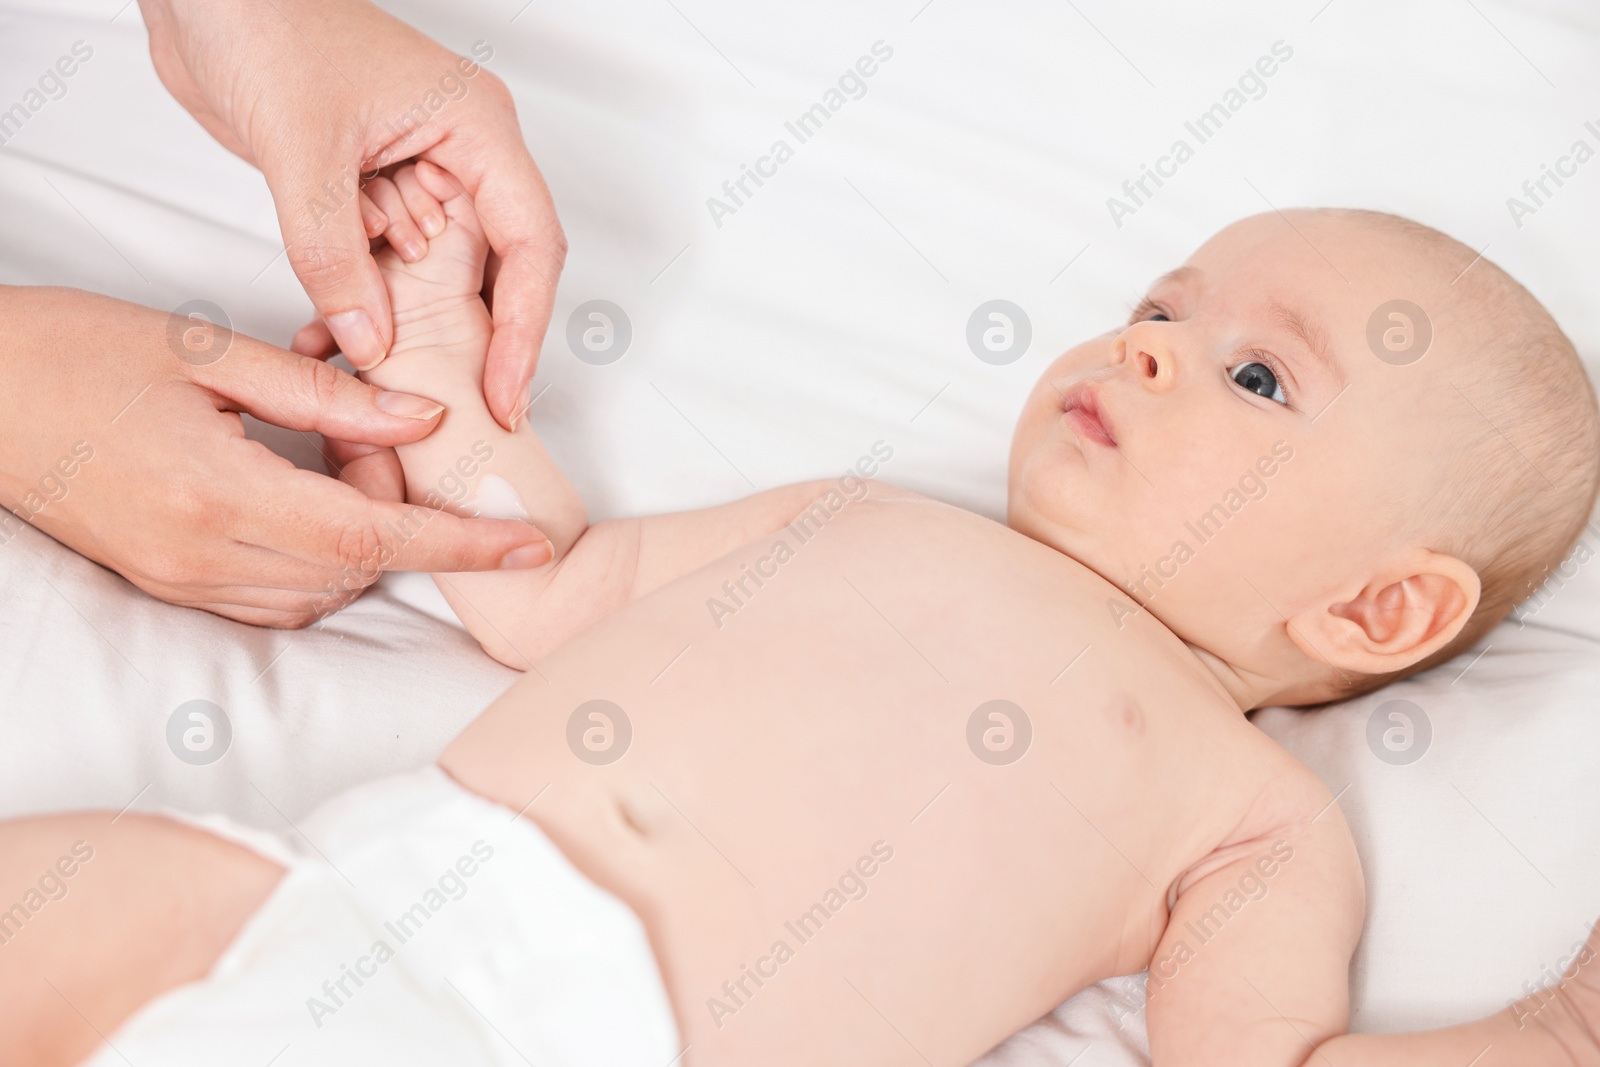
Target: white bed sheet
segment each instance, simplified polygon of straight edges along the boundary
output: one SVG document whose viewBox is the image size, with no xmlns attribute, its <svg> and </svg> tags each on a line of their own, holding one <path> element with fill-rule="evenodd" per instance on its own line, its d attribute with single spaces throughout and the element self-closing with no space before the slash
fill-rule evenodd
<svg viewBox="0 0 1600 1067">
<path fill-rule="evenodd" d="M 1588 357 L 1600 355 L 1598 163 L 1586 166 L 1518 228 L 1504 202 L 1581 137 L 1597 147 L 1600 21 L 1583 2 L 1386 5 L 1367 0 L 1205 5 L 1036 2 L 740 5 L 721 0 L 406 1 L 387 5 L 461 53 L 483 40 L 517 97 L 526 135 L 553 188 L 573 247 L 540 371 L 535 423 L 598 517 L 686 508 L 841 469 L 880 437 L 896 449 L 885 478 L 999 518 L 1011 417 L 1051 354 L 1118 321 L 1140 288 L 1226 222 L 1273 205 L 1342 204 L 1402 211 L 1483 248 L 1545 300 Z M 31 530 L 0 547 L 1 815 L 92 805 L 213 809 L 280 831 L 333 792 L 389 771 L 420 765 L 515 676 L 474 650 L 423 576 L 390 576 L 355 606 L 306 632 L 267 632 L 159 603 Z M 1600 909 L 1600 802 L 1591 773 L 1600 744 L 1600 589 L 1595 532 L 1556 587 L 1461 660 L 1375 695 L 1311 714 L 1272 708 L 1255 720 L 1339 790 L 1368 874 L 1369 924 L 1352 974 L 1356 1029 L 1441 1025 L 1498 1008 L 1567 952 Z M 309 309 L 284 263 L 264 182 L 217 146 L 162 92 L 148 64 L 137 9 L 117 0 L 0 3 L 0 110 L 81 39 L 94 57 L 0 149 L 0 283 L 77 285 L 166 309 L 198 297 L 221 303 L 239 330 L 284 344 Z M 1087 990 L 989 1055 L 990 1064 L 1093 1067 L 1145 1063 L 1142 980 L 1134 975 Z M 1104 203 L 1279 40 L 1294 54 L 1227 126 L 1118 229 Z M 705 205 L 878 40 L 894 50 L 867 88 L 719 227 Z M 566 316 L 595 297 L 620 303 L 633 321 L 634 346 L 619 363 L 599 368 L 576 360 L 564 341 Z M 1033 321 L 1034 345 L 1010 367 L 979 363 L 962 339 L 970 311 L 996 296 L 1021 304 Z M 207 767 L 177 761 L 165 742 L 171 712 L 193 698 L 223 706 L 234 730 L 228 754 Z M 1374 709 L 1402 697 L 1425 709 L 1434 734 L 1426 757 L 1406 767 L 1380 762 L 1365 742 Z M 311 465 L 316 450 L 297 435 L 262 433 L 287 455 Z"/>
</svg>

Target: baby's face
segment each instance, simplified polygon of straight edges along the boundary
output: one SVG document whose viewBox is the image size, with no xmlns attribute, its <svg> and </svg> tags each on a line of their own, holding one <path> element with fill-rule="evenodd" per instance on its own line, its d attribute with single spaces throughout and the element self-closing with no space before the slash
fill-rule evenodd
<svg viewBox="0 0 1600 1067">
<path fill-rule="evenodd" d="M 1331 593 L 1346 599 L 1360 590 L 1371 568 L 1393 550 L 1399 503 L 1441 469 L 1451 447 L 1438 393 L 1451 387 L 1439 373 L 1450 339 L 1437 318 L 1429 355 L 1406 365 L 1377 358 L 1366 337 L 1376 308 L 1397 298 L 1437 307 L 1436 279 L 1396 241 L 1341 220 L 1291 212 L 1247 218 L 1214 236 L 1181 268 L 1155 285 L 1128 325 L 1070 349 L 1045 371 L 1019 415 L 1010 458 L 1008 524 L 1075 558 L 1134 596 L 1182 638 L 1232 663 L 1256 661 L 1289 616 Z"/>
</svg>

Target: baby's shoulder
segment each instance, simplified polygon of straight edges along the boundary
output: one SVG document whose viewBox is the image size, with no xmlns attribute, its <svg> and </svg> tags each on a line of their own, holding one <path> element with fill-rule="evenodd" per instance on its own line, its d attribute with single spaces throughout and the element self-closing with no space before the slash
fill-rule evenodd
<svg viewBox="0 0 1600 1067">
<path fill-rule="evenodd" d="M 1184 873 L 1179 889 L 1240 856 L 1268 847 L 1283 856 L 1292 856 L 1297 849 L 1314 851 L 1328 867 L 1359 886 L 1361 881 L 1360 864 L 1352 835 L 1338 802 L 1343 793 L 1332 790 L 1320 777 L 1264 735 L 1259 735 L 1263 748 L 1249 792 L 1251 798 L 1235 825 L 1202 861 Z"/>
</svg>

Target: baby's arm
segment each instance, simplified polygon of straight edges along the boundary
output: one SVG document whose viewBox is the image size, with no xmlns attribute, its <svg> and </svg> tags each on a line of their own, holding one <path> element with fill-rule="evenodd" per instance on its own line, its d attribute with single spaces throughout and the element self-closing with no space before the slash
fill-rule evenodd
<svg viewBox="0 0 1600 1067">
<path fill-rule="evenodd" d="M 1600 926 L 1590 938 L 1585 967 L 1558 991 L 1547 991 L 1486 1019 L 1442 1030 L 1402 1034 L 1347 1034 L 1349 965 L 1361 929 L 1364 906 L 1359 864 L 1338 808 L 1330 802 L 1317 817 L 1287 823 L 1227 850 L 1223 863 L 1182 889 L 1149 972 L 1148 1027 L 1152 1067 L 1548 1067 L 1600 1066 Z"/>
<path fill-rule="evenodd" d="M 631 601 L 751 541 L 785 527 L 828 487 L 826 481 L 778 487 L 737 501 L 692 512 L 587 524 L 581 506 L 565 515 L 541 505 L 541 497 L 525 494 L 531 521 L 549 533 L 557 554 L 546 566 L 522 571 L 434 574 L 437 585 L 468 630 L 495 660 L 524 671 L 578 632 Z M 515 488 L 536 480 L 556 468 L 526 425 L 505 443 L 482 469 L 505 477 Z M 401 449 L 409 490 L 415 460 L 403 453 L 418 446 Z M 551 522 L 574 514 L 580 520 L 560 529 Z M 429 440 L 445 432 L 442 426 Z"/>
<path fill-rule="evenodd" d="M 763 535 L 781 529 L 828 489 L 828 482 L 803 483 L 770 490 L 724 505 L 688 513 L 589 524 L 583 502 L 525 421 L 514 434 L 506 431 L 491 417 L 480 390 L 490 330 L 489 314 L 478 296 L 487 244 L 470 199 L 446 172 L 425 163 L 397 174 L 396 187 L 375 198 L 390 220 L 390 246 L 421 246 L 422 258 L 405 260 L 391 247 L 377 257 L 395 308 L 396 341 L 387 360 L 363 376 L 384 389 L 413 391 L 447 406 L 438 428 L 424 440 L 398 448 L 409 500 L 460 512 L 526 519 L 547 534 L 554 556 L 545 566 L 504 572 L 435 574 L 437 584 L 463 623 L 494 659 L 524 670 L 575 633 L 624 604 Z M 418 508 L 416 522 L 426 523 L 430 512 Z"/>
</svg>

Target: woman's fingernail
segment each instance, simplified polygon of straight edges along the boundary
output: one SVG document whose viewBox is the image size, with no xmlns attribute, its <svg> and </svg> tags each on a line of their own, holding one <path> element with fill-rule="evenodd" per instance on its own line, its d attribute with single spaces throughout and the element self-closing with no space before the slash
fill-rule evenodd
<svg viewBox="0 0 1600 1067">
<path fill-rule="evenodd" d="M 406 418 L 425 421 L 430 420 L 445 410 L 444 406 L 428 399 L 411 394 L 387 391 L 380 391 L 375 398 L 376 407 L 389 414 Z"/>
<path fill-rule="evenodd" d="M 530 376 L 528 380 L 523 382 L 513 394 L 516 398 L 516 406 L 512 413 L 510 431 L 514 433 L 528 420 L 531 407 L 534 399 L 533 384 Z"/>
<path fill-rule="evenodd" d="M 500 569 L 527 569 L 543 565 L 553 557 L 553 546 L 547 541 L 523 545 L 506 554 L 501 560 Z"/>
<path fill-rule="evenodd" d="M 327 316 L 326 322 L 340 350 L 357 370 L 367 370 L 381 362 L 386 353 L 379 333 L 371 318 L 363 311 L 358 309 Z"/>
</svg>

